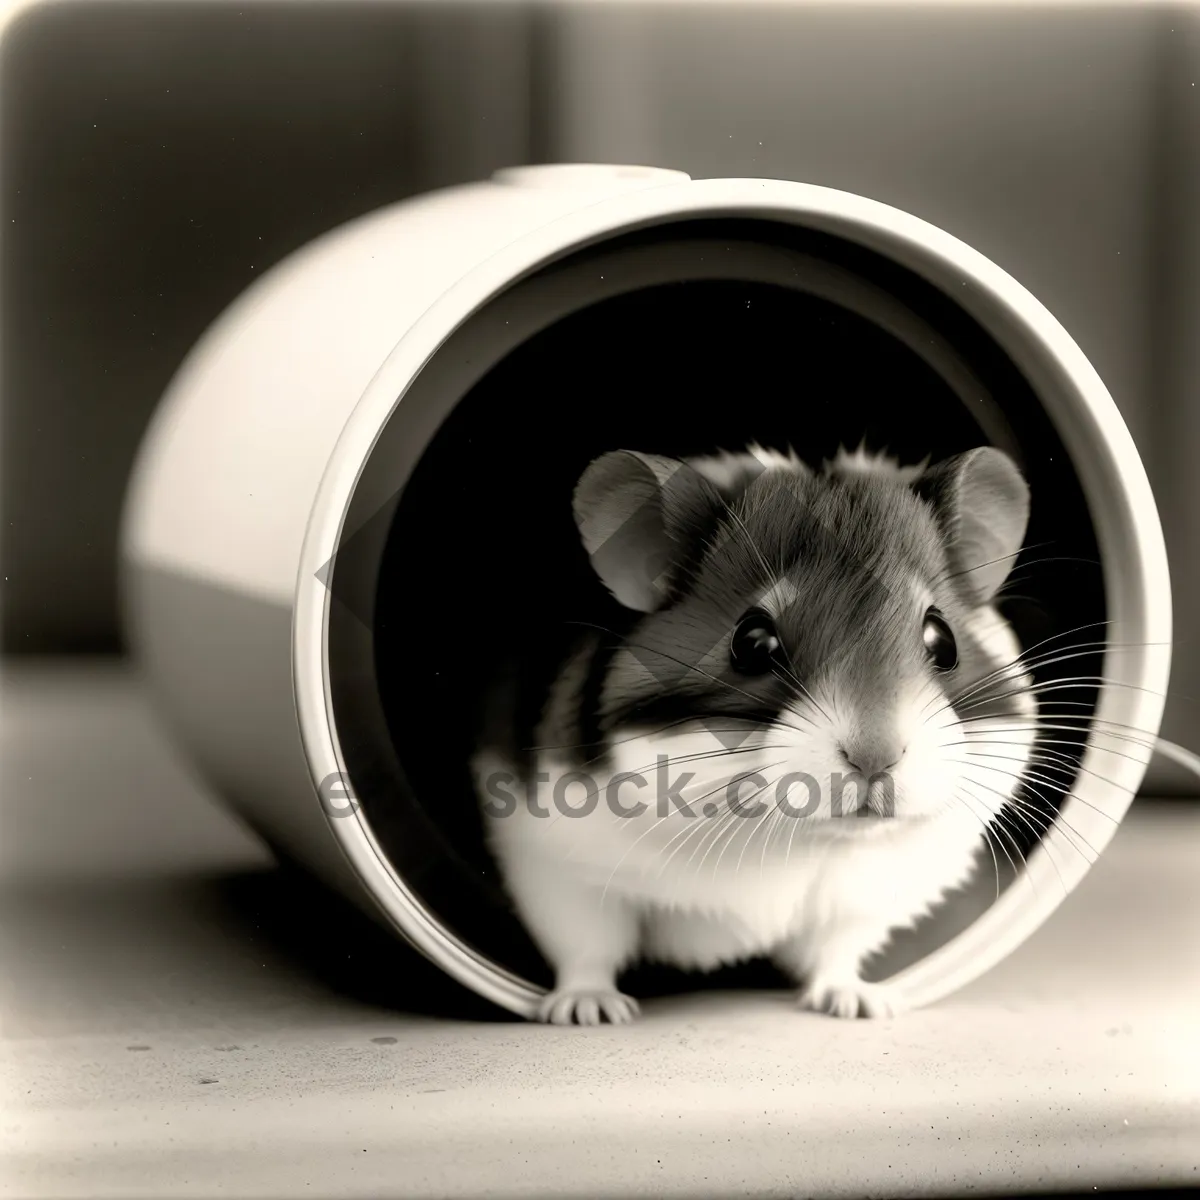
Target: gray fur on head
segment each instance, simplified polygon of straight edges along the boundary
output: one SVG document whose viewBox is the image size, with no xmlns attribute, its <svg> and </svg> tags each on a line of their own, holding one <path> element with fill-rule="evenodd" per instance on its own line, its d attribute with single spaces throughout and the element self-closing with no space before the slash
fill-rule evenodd
<svg viewBox="0 0 1200 1200">
<path fill-rule="evenodd" d="M 970 613 L 992 602 L 1020 547 L 1028 516 L 1028 490 L 1010 458 L 990 447 L 955 456 L 929 469 L 900 467 L 886 458 L 842 453 L 818 472 L 796 459 L 756 448 L 744 455 L 681 460 L 623 451 L 602 455 L 584 473 L 575 492 L 575 516 L 596 573 L 619 602 L 639 613 L 634 657 L 617 655 L 609 668 L 607 717 L 619 722 L 622 711 L 646 711 L 656 692 L 681 700 L 689 695 L 720 712 L 743 705 L 751 692 L 769 709 L 787 689 L 782 679 L 737 683 L 736 691 L 712 676 L 727 673 L 723 648 L 743 614 L 759 606 L 769 608 L 795 674 L 806 682 L 835 679 L 842 692 L 882 701 L 889 686 L 926 670 L 917 594 L 944 614 L 956 633 L 964 666 L 958 678 L 979 677 L 987 667 L 985 649 L 976 643 Z"/>
<path fill-rule="evenodd" d="M 916 517 L 919 506 L 898 497 L 924 500 L 933 513 L 948 564 L 972 604 L 989 604 L 1008 575 L 1024 538 L 1029 516 L 1029 488 L 1011 459 L 1000 450 L 986 446 L 956 455 L 928 469 L 900 467 L 885 457 L 841 452 L 818 476 L 795 457 L 752 447 L 748 453 L 683 460 L 625 450 L 603 454 L 589 465 L 576 487 L 573 505 L 576 522 L 596 573 L 618 601 L 637 612 L 655 612 L 672 602 L 724 518 L 754 516 L 768 542 L 779 547 L 781 571 L 790 568 L 789 536 L 815 521 L 854 519 L 834 501 L 830 509 L 830 482 L 875 493 L 896 519 L 907 511 L 910 536 L 925 524 Z M 766 471 L 792 481 L 787 487 L 761 489 L 757 483 Z M 862 553 L 868 553 L 867 529 L 842 531 L 853 539 L 858 532 Z M 905 541 L 894 527 L 885 534 L 889 541 Z M 775 497 L 774 512 L 767 504 L 768 492 Z"/>
</svg>

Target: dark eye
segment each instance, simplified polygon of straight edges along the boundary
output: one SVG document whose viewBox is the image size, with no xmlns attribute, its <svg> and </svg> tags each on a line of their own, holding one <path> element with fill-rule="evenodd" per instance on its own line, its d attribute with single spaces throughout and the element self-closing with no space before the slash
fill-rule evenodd
<svg viewBox="0 0 1200 1200">
<path fill-rule="evenodd" d="M 940 671 L 949 671 L 957 665 L 958 658 L 955 638 L 946 620 L 938 609 L 930 608 L 926 613 L 923 621 L 922 636 L 927 655 L 936 669 Z"/>
<path fill-rule="evenodd" d="M 752 609 L 741 618 L 732 636 L 730 657 L 732 666 L 740 673 L 748 675 L 759 675 L 768 672 L 775 663 L 781 644 L 772 619 L 768 613 L 759 609 Z"/>
</svg>

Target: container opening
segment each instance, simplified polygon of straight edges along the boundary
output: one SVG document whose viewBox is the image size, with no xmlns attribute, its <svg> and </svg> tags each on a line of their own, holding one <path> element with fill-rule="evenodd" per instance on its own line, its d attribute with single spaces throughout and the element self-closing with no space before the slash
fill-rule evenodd
<svg viewBox="0 0 1200 1200">
<path fill-rule="evenodd" d="M 1034 504 L 1025 548 L 1009 578 L 1002 607 L 1024 646 L 1090 646 L 1090 650 L 1037 668 L 1037 682 L 1100 676 L 1105 598 L 1092 521 L 1072 464 L 1035 394 L 993 339 L 949 297 L 904 268 L 847 242 L 775 223 L 707 219 L 657 226 L 572 255 L 515 284 L 459 328 L 420 375 L 384 427 L 358 484 L 333 572 L 328 651 L 330 700 L 336 735 L 362 809 L 396 872 L 446 926 L 489 959 L 537 983 L 549 983 L 548 971 L 508 907 L 486 848 L 468 769 L 487 688 L 506 659 L 546 682 L 581 621 L 605 625 L 613 604 L 591 570 L 571 517 L 571 489 L 588 462 L 607 450 L 626 448 L 681 456 L 754 443 L 795 450 L 812 463 L 863 440 L 911 464 L 991 442 L 1012 451 L 1029 479 Z M 1059 789 L 1039 781 L 993 836 L 974 883 L 884 954 L 869 974 L 884 978 L 961 930 L 985 909 L 1055 810 Z M 1070 787 L 1097 692 L 1094 683 L 1065 684 L 1055 703 L 1076 705 L 1078 732 L 1054 732 L 1053 763 L 1041 776 Z M 774 973 L 754 965 L 708 978 L 717 984 L 760 983 Z M 639 991 L 676 987 L 678 973 L 640 968 Z"/>
</svg>

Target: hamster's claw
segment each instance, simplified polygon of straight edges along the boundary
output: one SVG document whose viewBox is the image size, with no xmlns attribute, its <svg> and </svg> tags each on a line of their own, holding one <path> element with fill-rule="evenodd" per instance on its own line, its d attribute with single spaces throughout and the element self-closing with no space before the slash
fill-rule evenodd
<svg viewBox="0 0 1200 1200">
<path fill-rule="evenodd" d="M 798 1006 L 806 1010 L 824 1013 L 841 1018 L 886 1018 L 898 1015 L 902 1007 L 896 994 L 886 986 L 857 979 L 833 981 L 816 978 L 798 996 Z"/>
<path fill-rule="evenodd" d="M 615 990 L 577 989 L 560 989 L 550 993 L 540 1002 L 537 1014 L 539 1021 L 561 1025 L 598 1025 L 607 1022 L 613 1024 L 626 1024 L 632 1022 L 639 1013 L 638 1003 L 633 998 Z"/>
</svg>

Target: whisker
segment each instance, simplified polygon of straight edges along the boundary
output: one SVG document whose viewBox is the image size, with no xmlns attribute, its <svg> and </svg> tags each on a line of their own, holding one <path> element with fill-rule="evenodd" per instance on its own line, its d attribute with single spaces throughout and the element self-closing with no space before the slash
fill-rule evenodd
<svg viewBox="0 0 1200 1200">
<path fill-rule="evenodd" d="M 956 699 L 930 715 L 927 719 L 931 720 L 942 711 L 952 708 L 959 712 L 968 712 L 1000 700 L 1023 696 L 1039 696 L 1058 692 L 1075 690 L 1086 685 L 1094 686 L 1098 690 L 1103 687 L 1141 691 L 1159 698 L 1165 698 L 1164 693 L 1110 677 L 1078 675 L 1056 678 L 1039 683 L 1025 684 L 1006 692 L 985 695 L 969 704 L 961 704 Z"/>
<path fill-rule="evenodd" d="M 712 673 L 705 671 L 697 665 L 687 662 L 660 649 L 625 639 L 619 644 L 631 649 L 639 649 L 647 653 L 655 654 L 687 670 L 693 671 L 709 681 L 720 685 L 749 700 L 756 706 L 763 704 L 761 699 Z M 591 622 L 575 621 L 569 623 L 593 629 L 613 637 L 619 636 L 611 630 Z M 788 722 L 776 718 L 776 723 L 800 733 L 806 733 L 804 729 L 792 725 Z"/>
<path fill-rule="evenodd" d="M 1021 767 L 1021 775 L 1028 769 L 1028 764 L 1032 762 L 1047 769 L 1054 769 L 1072 777 L 1077 773 L 1085 773 L 1118 790 L 1125 790 L 1113 780 L 1057 751 L 1040 749 L 1035 744 L 1027 757 L 1020 758 L 1010 755 L 989 754 L 977 750 L 976 745 L 1019 745 L 1015 743 L 985 741 L 981 743 L 962 742 L 946 744 L 946 748 L 965 747 L 971 749 L 975 757 L 1010 761 Z M 1098 815 L 1117 824 L 1116 819 L 1097 805 L 1078 795 L 1073 795 L 1075 800 L 1094 810 Z M 1070 794 L 1068 785 L 1062 782 L 1054 782 L 1064 796 Z M 1058 761 L 1044 761 L 1040 755 L 1054 755 Z M 970 765 L 969 760 L 953 759 L 953 761 L 965 766 Z M 986 768 L 994 771 L 999 768 Z"/>
<path fill-rule="evenodd" d="M 792 820 L 793 821 L 789 835 L 787 847 L 785 853 L 785 869 L 790 863 L 790 858 L 797 828 L 800 822 L 798 818 Z M 779 803 L 778 796 L 776 803 Z"/>
<path fill-rule="evenodd" d="M 1060 887 L 1065 894 L 1067 890 L 1060 867 L 1048 844 L 1045 840 L 1045 835 L 1048 825 L 1043 815 L 1035 810 L 1030 813 L 1023 813 L 1015 806 L 1010 810 L 1014 818 L 1021 817 L 1024 825 L 1032 835 L 1034 845 L 1042 847 L 1046 856 L 1059 880 Z M 1024 856 L 1025 874 L 1037 897 L 1037 887 L 1029 870 L 1028 858 Z"/>
<path fill-rule="evenodd" d="M 990 805 L 975 797 L 989 815 L 992 829 L 1005 853 L 1015 878 L 1027 878 L 1036 898 L 1039 894 L 1036 883 L 1028 872 L 1028 860 L 1021 843 L 1031 834 L 1033 843 L 1037 843 L 1039 836 L 1037 829 L 1031 826 L 1027 817 L 1010 810 L 1004 794 L 977 781 L 973 781 L 1001 798 L 1004 802 L 993 813 Z M 1022 866 L 1019 870 L 1006 850 L 1006 839 Z M 1019 833 L 1022 841 L 1017 841 Z"/>
<path fill-rule="evenodd" d="M 1037 813 L 1042 816 L 1045 822 L 1044 833 L 1049 833 L 1051 826 L 1058 828 L 1071 847 L 1092 866 L 1100 854 L 1074 825 L 1059 813 L 1052 817 L 1037 810 L 1024 801 L 1016 801 L 1029 811 Z M 1041 844 L 1049 846 L 1043 837 Z M 1081 843 L 1088 853 L 1079 847 Z M 1034 790 L 1034 794 L 1045 800 Z"/>
<path fill-rule="evenodd" d="M 1046 818 L 1048 830 L 1049 824 L 1056 823 L 1084 844 L 1094 857 L 1089 862 L 1098 856 L 1098 852 L 1079 831 L 1063 815 L 1058 806 L 1054 804 L 1024 776 L 1018 778 L 1014 776 L 1018 784 L 1033 795 L 1045 806 L 1048 812 L 1044 813 L 1040 810 L 1032 807 L 1029 803 L 1016 794 L 1010 796 L 1009 803 L 1022 808 L 1027 812 L 1033 812 Z M 1043 785 L 1052 787 L 1063 796 L 1064 792 L 1061 784 L 1049 780 Z M 1097 808 L 1096 812 L 1110 820 L 1114 819 L 1110 815 Z"/>
<path fill-rule="evenodd" d="M 704 848 L 696 870 L 697 878 L 701 875 L 709 855 L 720 839 L 725 830 L 732 828 L 733 832 L 732 836 L 736 834 L 738 815 L 737 811 L 727 804 L 725 812 L 709 822 L 709 827 L 699 840 L 690 857 L 694 857 L 697 850 Z"/>
<path fill-rule="evenodd" d="M 613 738 L 607 742 L 609 747 L 619 745 L 648 736 L 660 736 L 670 730 L 697 720 L 694 716 L 685 716 L 669 722 L 650 734 L 642 730 L 636 730 L 621 738 Z M 595 742 L 579 742 L 575 743 L 549 743 L 522 747 L 522 751 L 526 753 L 573 750 L 590 748 Z"/>
<path fill-rule="evenodd" d="M 803 683 L 793 669 L 789 666 L 785 666 L 780 670 L 775 671 L 787 682 L 792 684 L 798 691 L 802 698 L 807 699 L 826 721 L 833 725 L 833 719 L 819 703 L 813 694 Z"/>
<path fill-rule="evenodd" d="M 700 869 L 718 843 L 724 841 L 713 868 L 714 881 L 719 870 L 720 863 L 727 849 L 736 839 L 737 832 L 739 828 L 737 813 L 731 809 L 724 817 L 720 818 L 718 826 L 713 832 L 712 841 L 706 846 L 702 857 Z M 727 832 L 729 837 L 724 837 Z"/>
<path fill-rule="evenodd" d="M 992 831 L 990 822 L 985 820 L 970 807 L 968 799 L 974 799 L 987 811 L 986 806 L 975 797 L 960 795 L 960 789 L 956 788 L 951 798 L 959 804 L 979 822 L 983 831 L 983 841 L 988 850 L 993 862 L 996 888 L 994 897 L 998 900 L 1000 892 L 1000 875 L 998 863 L 992 841 Z M 1009 863 L 1011 869 L 1016 875 L 1017 869 L 1002 840 L 998 839 L 1000 847 Z"/>
<path fill-rule="evenodd" d="M 1170 643 L 1132 643 L 1128 644 L 1096 643 L 1095 646 L 1083 646 L 1068 652 L 1056 651 L 1027 660 L 1019 657 L 989 673 L 962 691 L 949 698 L 944 706 L 933 713 L 931 717 L 948 708 L 961 706 L 963 702 L 999 683 L 1015 682 L 1028 676 L 1029 672 L 1095 654 L 1100 646 L 1104 646 L 1105 652 L 1152 647 L 1156 645 L 1166 646 Z M 1078 679 L 1090 678 L 1114 686 L 1121 685 L 1125 682 L 1102 676 L 1087 677 L 1079 676 Z M 1027 689 L 1042 685 L 1036 682 L 1021 685 Z M 1160 697 L 1164 694 L 1144 687 L 1143 690 Z M 1043 681 L 1047 683 L 1063 682 L 1062 678 Z M 1132 684 L 1125 684 L 1131 688 L 1137 688 Z"/>
<path fill-rule="evenodd" d="M 744 537 L 748 546 L 757 559 L 766 579 L 772 584 L 776 581 L 777 576 L 783 573 L 780 569 L 773 568 L 768 562 L 741 516 L 732 505 L 726 502 L 726 511 Z"/>
<path fill-rule="evenodd" d="M 654 761 L 635 767 L 622 770 L 621 774 L 629 774 L 638 775 L 659 767 L 661 758 L 667 758 L 666 766 L 675 766 L 700 762 L 707 762 L 770 750 L 789 750 L 787 743 L 757 743 L 753 745 L 730 749 L 716 748 L 706 751 L 697 751 L 687 754 L 665 755 L 660 753 Z"/>
<path fill-rule="evenodd" d="M 1010 724 L 991 729 L 978 729 L 978 733 L 1003 733 L 1051 731 L 1056 732 L 1069 732 L 1084 735 L 1083 742 L 1109 753 L 1118 753 L 1107 747 L 1099 746 L 1093 739 L 1097 737 L 1104 737 L 1153 751 L 1157 739 L 1151 738 L 1149 740 L 1111 731 L 1103 728 L 1092 728 L 1056 723 L 1038 722 L 1030 725 L 1020 725 Z M 972 727 L 977 722 L 995 719 L 988 716 L 963 719 L 960 724 L 965 727 Z M 1056 718 L 1056 722 L 1068 720 L 1071 718 Z M 1139 761 L 1136 756 L 1126 755 L 1135 761 Z"/>
<path fill-rule="evenodd" d="M 1045 638 L 1023 650 L 1013 659 L 986 673 L 973 683 L 949 699 L 944 706 L 931 715 L 933 716 L 983 690 L 1002 679 L 1006 680 L 1025 675 L 1037 662 L 1030 658 L 1034 651 L 1058 639 L 1097 626 L 1107 625 L 1112 622 L 1104 621 L 1081 626 Z M 1046 656 L 1061 653 L 1061 648 L 1045 651 Z M 1098 642 L 1093 645 L 1107 645 L 1107 642 Z"/>
<path fill-rule="evenodd" d="M 1040 831 L 1031 823 L 1030 815 L 1045 816 L 1036 809 L 1030 809 L 1013 796 L 1005 793 L 977 779 L 970 781 L 993 793 L 1001 799 L 1006 806 L 1011 806 L 1012 816 L 1021 820 L 1039 845 L 1046 845 L 1043 839 L 1045 828 Z M 1047 856 L 1055 870 L 1065 894 L 1066 890 L 1065 881 L 1057 864 L 1047 849 Z M 1022 856 L 1027 868 L 1028 864 L 1023 854 Z M 1003 807 L 997 817 L 1005 812 Z"/>
<path fill-rule="evenodd" d="M 714 879 L 719 869 L 720 863 L 726 851 L 736 840 L 736 832 L 739 827 L 735 822 L 732 827 L 732 831 L 729 837 L 725 839 L 724 844 L 714 863 L 713 871 Z M 735 873 L 740 870 L 741 862 L 749 843 L 752 839 L 757 828 L 757 823 L 755 827 L 751 829 L 746 842 L 739 854 L 738 861 L 735 867 Z M 773 764 L 769 770 L 784 764 L 786 760 Z M 754 794 L 755 798 L 766 790 L 765 786 Z M 706 851 L 705 858 L 711 850 L 712 846 Z M 770 786 L 769 782 L 766 786 Z"/>
<path fill-rule="evenodd" d="M 749 846 L 753 840 L 760 827 L 765 828 L 767 821 L 761 818 L 756 821 L 739 854 L 737 862 L 734 869 L 735 874 L 740 873 L 742 861 Z M 756 798 L 764 792 L 771 785 L 768 783 L 762 788 L 755 792 L 752 798 Z"/>
<path fill-rule="evenodd" d="M 613 868 L 602 889 L 601 904 L 603 904 L 608 888 L 629 855 L 642 840 L 661 825 L 665 821 L 675 814 L 669 809 L 657 817 L 625 850 Z M 719 784 L 714 788 L 697 799 L 704 800 L 721 789 Z M 614 813 L 614 819 L 623 819 Z M 676 833 L 671 840 L 680 835 Z"/>
<path fill-rule="evenodd" d="M 982 753 L 976 753 L 975 757 L 1017 763 L 1020 767 L 1019 771 L 1007 772 L 986 765 L 984 769 L 1011 776 L 1016 783 L 1022 783 L 1030 779 L 1055 789 L 1064 800 L 1069 794 L 1069 781 L 1075 770 L 1089 770 L 1073 764 L 1069 767 L 1052 762 L 1036 761 L 1036 765 L 1030 766 L 1028 760 L 1019 760 L 1012 756 Z M 1100 807 L 1076 794 L 1075 799 L 1115 826 L 1119 821 Z M 1042 773 L 1040 767 L 1048 771 L 1057 771 L 1069 778 L 1065 781 Z M 965 766 L 973 765 L 967 760 L 954 760 Z M 1103 781 L 1117 787 L 1112 781 L 1096 775 Z M 1055 805 L 1056 812 L 1060 811 L 1059 806 Z"/>
<path fill-rule="evenodd" d="M 710 822 L 715 819 L 711 817 L 700 820 L 699 824 L 688 828 L 681 842 L 671 852 L 663 863 L 659 871 L 657 878 L 661 879 L 673 857 L 691 837 L 696 829 L 703 829 L 707 827 L 705 822 Z M 722 786 L 728 788 L 730 781 L 722 781 L 711 791 L 698 798 L 697 803 L 701 800 L 705 800 L 720 790 Z M 679 836 L 677 833 L 663 848 L 664 852 Z M 736 813 L 732 806 L 726 803 L 725 808 L 727 812 Z M 693 806 L 692 803 L 687 804 L 690 810 Z"/>
<path fill-rule="evenodd" d="M 973 572 L 1017 557 L 1023 553 L 1053 545 L 1052 540 L 1023 547 L 1018 550 L 978 564 L 968 568 L 942 572 L 935 579 L 935 583 L 964 576 Z M 1052 559 L 1038 561 L 1053 561 Z"/>
<path fill-rule="evenodd" d="M 765 877 L 765 862 L 767 850 L 775 844 L 775 834 L 782 825 L 783 821 L 787 819 L 777 803 L 768 814 L 766 820 L 766 830 L 764 836 L 763 846 L 760 856 L 760 885 Z"/>
<path fill-rule="evenodd" d="M 966 698 L 975 691 L 988 686 L 999 679 L 1012 676 L 1018 671 L 1023 675 L 1034 669 L 1047 666 L 1076 657 L 1081 657 L 1105 651 L 1167 647 L 1171 643 L 1116 643 L 1106 639 L 1077 643 L 1068 647 L 1055 646 L 1036 655 L 1032 652 L 1049 643 L 1093 627 L 1111 625 L 1110 620 L 1077 627 L 1046 638 L 1025 649 L 1013 659 L 995 668 L 981 677 L 957 696 L 959 700 Z"/>
</svg>

